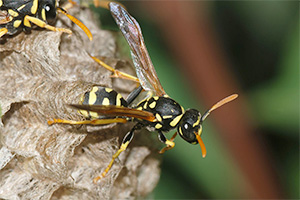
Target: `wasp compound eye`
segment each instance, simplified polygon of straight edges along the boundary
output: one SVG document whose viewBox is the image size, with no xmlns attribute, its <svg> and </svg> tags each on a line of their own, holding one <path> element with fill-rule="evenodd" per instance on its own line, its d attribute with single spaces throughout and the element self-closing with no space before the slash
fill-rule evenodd
<svg viewBox="0 0 300 200">
<path fill-rule="evenodd" d="M 188 142 L 193 144 L 197 144 L 198 143 L 195 133 L 197 133 L 200 127 L 200 119 L 201 117 L 200 112 L 194 109 L 190 109 L 186 111 L 178 125 L 178 132 L 181 137 Z"/>
<path fill-rule="evenodd" d="M 45 12 L 46 17 L 46 21 L 49 23 L 53 23 L 56 18 L 56 12 L 57 14 L 55 6 L 49 3 L 47 3 L 43 6 L 43 10 L 45 10 L 41 12 Z"/>
</svg>

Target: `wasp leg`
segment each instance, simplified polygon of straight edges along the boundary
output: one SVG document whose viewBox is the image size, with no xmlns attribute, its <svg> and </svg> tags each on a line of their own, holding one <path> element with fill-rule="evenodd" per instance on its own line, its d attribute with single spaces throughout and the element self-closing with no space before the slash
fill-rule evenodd
<svg viewBox="0 0 300 200">
<path fill-rule="evenodd" d="M 161 151 L 158 152 L 161 154 L 162 154 L 166 151 L 171 149 L 174 148 L 175 144 L 173 141 L 177 135 L 177 132 L 175 132 L 175 133 L 169 141 L 162 132 L 159 132 L 159 137 L 160 141 L 161 141 L 167 145 L 168 146 L 164 147 Z"/>
<path fill-rule="evenodd" d="M 88 37 L 90 41 L 94 38 L 93 37 L 91 31 L 79 20 L 73 16 L 67 13 L 67 11 L 62 8 L 57 8 L 58 12 L 59 11 L 66 16 L 73 22 L 83 30 Z"/>
<path fill-rule="evenodd" d="M 125 79 L 128 80 L 134 81 L 139 83 L 139 79 L 136 77 L 120 71 L 113 68 L 105 63 L 99 59 L 95 57 L 91 56 L 92 59 L 105 68 L 110 71 L 114 73 L 113 74 L 112 77 Z"/>
<path fill-rule="evenodd" d="M 135 129 L 134 127 L 131 131 L 126 134 L 124 138 L 120 148 L 119 149 L 112 157 L 112 159 L 107 167 L 101 175 L 96 177 L 96 178 L 93 179 L 93 182 L 96 184 L 98 180 L 104 177 L 105 177 L 105 176 L 108 172 L 112 166 L 115 159 L 119 156 L 121 152 L 125 151 L 127 147 L 132 139 L 134 135 L 134 131 Z"/>
<path fill-rule="evenodd" d="M 37 18 L 30 16 L 26 15 L 24 18 L 24 25 L 28 27 L 31 27 L 30 22 L 42 28 L 45 28 L 52 31 L 61 32 L 66 32 L 64 33 L 72 34 L 72 31 L 68 29 L 62 28 L 58 28 L 47 24 L 43 21 Z"/>
<path fill-rule="evenodd" d="M 124 118 L 116 118 L 112 119 L 97 119 L 81 121 L 66 120 L 62 119 L 55 119 L 47 121 L 48 125 L 57 124 L 83 124 L 98 125 L 102 125 L 116 123 L 125 123 L 128 121 Z"/>
<path fill-rule="evenodd" d="M 8 32 L 8 29 L 6 28 L 1 28 L 0 31 L 0 38 Z"/>
</svg>

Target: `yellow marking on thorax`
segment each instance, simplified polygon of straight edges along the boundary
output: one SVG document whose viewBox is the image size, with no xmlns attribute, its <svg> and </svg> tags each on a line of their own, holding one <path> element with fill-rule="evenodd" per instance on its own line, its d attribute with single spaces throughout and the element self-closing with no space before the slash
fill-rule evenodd
<svg viewBox="0 0 300 200">
<path fill-rule="evenodd" d="M 178 123 L 182 117 L 184 115 L 182 114 L 180 115 L 179 115 L 173 119 L 170 123 L 170 126 L 175 127 Z"/>
<path fill-rule="evenodd" d="M 157 123 L 155 126 L 156 129 L 159 129 L 163 126 L 161 124 Z"/>
<path fill-rule="evenodd" d="M 8 12 L 11 16 L 16 17 L 20 14 L 19 13 L 11 9 L 8 9 Z"/>
<path fill-rule="evenodd" d="M 16 28 L 18 28 L 22 22 L 21 20 L 16 20 L 15 22 L 14 20 L 13 26 Z"/>
<path fill-rule="evenodd" d="M 31 8 L 31 12 L 32 14 L 36 14 L 38 7 L 38 0 L 33 0 L 33 4 Z"/>
<path fill-rule="evenodd" d="M 143 101 L 145 101 L 145 103 L 143 107 L 145 109 L 147 109 L 148 103 L 150 99 L 151 98 L 153 97 L 149 97 Z"/>
<path fill-rule="evenodd" d="M 159 98 L 158 96 L 153 96 L 153 99 L 157 101 Z"/>
<path fill-rule="evenodd" d="M 153 107 L 154 109 L 156 105 L 156 101 L 153 101 L 150 105 L 149 103 L 149 107 L 153 109 Z"/>
<path fill-rule="evenodd" d="M 25 4 L 23 5 L 16 9 L 19 11 L 23 9 L 26 5 Z"/>
<path fill-rule="evenodd" d="M 166 119 L 174 117 L 171 115 L 166 115 L 162 117 L 164 118 L 162 119 Z"/>
<path fill-rule="evenodd" d="M 145 109 L 147 109 L 148 101 L 145 101 L 145 103 L 143 107 Z"/>
<path fill-rule="evenodd" d="M 3 1 L 1 0 L 0 1 L 0 8 L 3 4 Z"/>
<path fill-rule="evenodd" d="M 46 13 L 45 9 L 42 9 L 41 14 L 42 14 L 42 18 L 45 22 L 46 20 L 46 15 L 45 11 Z"/>
<path fill-rule="evenodd" d="M 156 118 L 160 123 L 162 120 L 162 118 L 157 112 L 155 116 Z"/>
</svg>

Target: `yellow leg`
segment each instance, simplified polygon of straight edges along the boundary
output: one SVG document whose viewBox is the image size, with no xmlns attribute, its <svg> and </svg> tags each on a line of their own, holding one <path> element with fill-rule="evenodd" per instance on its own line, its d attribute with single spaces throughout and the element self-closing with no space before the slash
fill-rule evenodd
<svg viewBox="0 0 300 200">
<path fill-rule="evenodd" d="M 177 136 L 177 132 L 175 132 L 175 133 L 169 141 L 167 138 L 165 142 L 164 142 L 167 146 L 163 148 L 163 149 L 158 152 L 161 154 L 162 154 L 166 151 L 171 149 L 174 148 L 175 144 L 174 142 L 173 142 L 176 136 Z"/>
<path fill-rule="evenodd" d="M 134 81 L 139 83 L 139 79 L 136 77 L 120 71 L 118 70 L 116 70 L 99 59 L 95 57 L 91 56 L 92 59 L 105 68 L 110 71 L 113 72 L 112 78 L 113 77 L 120 78 L 128 80 Z"/>
<path fill-rule="evenodd" d="M 73 22 L 83 30 L 86 34 L 90 40 L 90 42 L 93 38 L 92 33 L 90 31 L 83 23 L 73 16 L 69 14 L 64 10 L 60 8 L 56 9 L 66 16 Z"/>
<path fill-rule="evenodd" d="M 73 124 L 71 125 L 80 124 L 84 124 L 97 125 L 101 125 L 115 123 L 125 123 L 128 121 L 124 118 L 116 118 L 112 119 L 96 119 L 92 120 L 78 121 L 69 120 L 59 119 L 55 119 L 47 121 L 48 125 L 59 124 Z"/>
<path fill-rule="evenodd" d="M 58 28 L 47 24 L 43 21 L 37 18 L 30 16 L 26 15 L 24 19 L 24 25 L 30 27 L 30 22 L 42 28 L 45 28 L 52 31 L 60 32 L 64 32 L 70 34 L 72 34 L 72 31 L 68 29 L 62 28 Z"/>
<path fill-rule="evenodd" d="M 1 28 L 0 31 L 0 38 L 8 32 L 8 29 L 4 28 Z"/>
<path fill-rule="evenodd" d="M 122 144 L 118 151 L 112 156 L 112 159 L 109 164 L 101 175 L 96 177 L 96 178 L 93 179 L 93 182 L 96 184 L 98 180 L 104 177 L 105 177 L 105 176 L 108 172 L 112 166 L 114 162 L 115 159 L 119 156 L 121 152 L 125 151 L 126 149 L 133 137 L 133 133 L 134 129 L 131 130 L 131 131 L 127 133 L 123 140 Z"/>
<path fill-rule="evenodd" d="M 98 180 L 104 177 L 105 177 L 105 176 L 108 172 L 112 166 L 114 161 L 120 154 L 122 152 L 125 150 L 126 150 L 128 144 L 122 144 L 120 148 L 112 157 L 112 159 L 107 167 L 101 175 L 96 177 L 96 178 L 93 179 L 93 182 L 96 184 Z"/>
</svg>

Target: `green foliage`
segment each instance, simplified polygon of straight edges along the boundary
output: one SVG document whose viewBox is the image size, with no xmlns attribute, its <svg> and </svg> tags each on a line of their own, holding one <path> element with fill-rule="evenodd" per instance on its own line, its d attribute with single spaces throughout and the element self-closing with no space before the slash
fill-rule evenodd
<svg viewBox="0 0 300 200">
<path fill-rule="evenodd" d="M 249 98 L 257 115 L 260 117 L 259 122 L 263 126 L 269 127 L 273 129 L 280 129 L 280 132 L 284 131 L 286 135 L 292 134 L 295 138 L 300 133 L 296 131 L 299 126 L 299 33 L 298 24 L 293 24 L 291 32 L 288 30 L 286 35 L 285 44 L 282 49 L 281 58 L 280 62 L 278 63 L 279 67 L 279 71 L 277 77 L 256 89 L 249 94 Z"/>
</svg>

